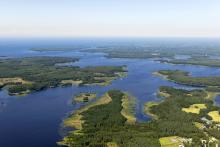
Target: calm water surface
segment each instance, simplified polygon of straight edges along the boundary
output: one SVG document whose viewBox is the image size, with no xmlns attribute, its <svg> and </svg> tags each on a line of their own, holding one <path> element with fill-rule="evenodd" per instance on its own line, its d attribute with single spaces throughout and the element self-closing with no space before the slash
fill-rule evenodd
<svg viewBox="0 0 220 147">
<path fill-rule="evenodd" d="M 32 42 L 28 42 L 27 44 L 22 43 L 18 45 L 6 42 L 2 43 L 0 41 L 0 49 L 1 51 L 0 56 L 20 57 L 25 56 L 61 56 L 76 57 L 80 58 L 79 62 L 73 63 L 73 64 L 81 67 L 105 65 L 126 65 L 128 70 L 128 76 L 124 78 L 116 80 L 110 85 L 105 87 L 99 86 L 91 86 L 79 87 L 75 86 L 62 88 L 60 87 L 46 90 L 39 92 L 33 93 L 23 97 L 9 96 L 5 90 L 0 91 L 0 147 L 57 147 L 56 142 L 62 138 L 63 131 L 62 127 L 62 120 L 73 110 L 79 108 L 79 105 L 72 105 L 71 100 L 73 96 L 80 92 L 97 92 L 99 96 L 100 96 L 110 89 L 119 89 L 129 93 L 137 98 L 138 104 L 137 102 L 136 115 L 139 121 L 146 121 L 150 119 L 149 117 L 143 114 L 143 106 L 146 101 L 157 101 L 161 100 L 156 95 L 159 87 L 163 85 L 174 86 L 178 88 L 193 89 L 191 87 L 180 85 L 164 80 L 162 78 L 154 76 L 152 73 L 162 69 L 177 69 L 189 71 L 194 76 L 199 76 L 220 75 L 220 69 L 200 66 L 163 64 L 149 59 L 145 60 L 137 59 L 113 59 L 105 58 L 103 53 L 86 53 L 77 51 L 61 52 L 34 52 L 27 49 L 35 47 L 53 47 L 53 45 L 49 46 L 47 45 L 53 43 L 38 43 L 32 44 Z M 65 41 L 59 46 L 70 46 L 73 44 Z M 220 101 L 218 97 L 216 102 Z"/>
</svg>

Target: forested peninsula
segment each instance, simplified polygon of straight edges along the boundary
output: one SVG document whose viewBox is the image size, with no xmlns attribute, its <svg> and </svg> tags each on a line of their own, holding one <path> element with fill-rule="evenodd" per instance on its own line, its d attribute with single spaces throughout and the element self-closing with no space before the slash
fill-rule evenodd
<svg viewBox="0 0 220 147">
<path fill-rule="evenodd" d="M 6 88 L 11 95 L 17 95 L 30 93 L 30 92 L 43 90 L 47 88 L 51 88 L 59 86 L 65 86 L 69 85 L 76 84 L 80 86 L 93 84 L 104 85 L 108 85 L 114 80 L 118 78 L 126 75 L 126 66 L 101 66 L 89 67 L 81 68 L 77 66 L 66 66 L 64 63 L 76 62 L 78 59 L 74 58 L 60 57 L 25 57 L 23 58 L 14 58 L 0 59 L 0 88 Z"/>
</svg>

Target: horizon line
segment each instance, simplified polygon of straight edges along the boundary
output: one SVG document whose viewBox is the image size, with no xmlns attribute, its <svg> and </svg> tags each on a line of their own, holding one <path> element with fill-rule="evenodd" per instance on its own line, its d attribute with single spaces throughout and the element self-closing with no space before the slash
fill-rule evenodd
<svg viewBox="0 0 220 147">
<path fill-rule="evenodd" d="M 187 38 L 192 39 L 220 39 L 220 36 L 0 36 L 0 39 L 48 39 L 46 38 L 51 39 L 90 39 L 94 38 L 99 39 L 119 39 L 127 38 L 134 39 L 132 38 L 141 39 L 158 39 L 162 38 L 162 39 L 166 38 L 187 39 Z"/>
</svg>

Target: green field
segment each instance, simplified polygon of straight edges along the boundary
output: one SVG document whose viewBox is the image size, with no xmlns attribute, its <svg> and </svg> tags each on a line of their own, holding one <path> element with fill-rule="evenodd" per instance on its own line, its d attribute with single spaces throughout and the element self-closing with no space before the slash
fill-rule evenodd
<svg viewBox="0 0 220 147">
<path fill-rule="evenodd" d="M 182 108 L 182 112 L 183 111 L 187 113 L 192 113 L 199 114 L 201 109 L 206 109 L 207 108 L 205 104 L 194 104 L 192 105 L 191 105 L 187 108 Z"/>
<path fill-rule="evenodd" d="M 159 139 L 160 141 L 161 147 L 179 147 L 179 145 L 183 145 L 182 140 L 183 139 L 177 136 L 171 136 L 169 137 L 164 137 Z"/>
<path fill-rule="evenodd" d="M 212 111 L 207 114 L 212 118 L 212 121 L 216 122 L 220 122 L 220 118 L 219 111 Z"/>
</svg>

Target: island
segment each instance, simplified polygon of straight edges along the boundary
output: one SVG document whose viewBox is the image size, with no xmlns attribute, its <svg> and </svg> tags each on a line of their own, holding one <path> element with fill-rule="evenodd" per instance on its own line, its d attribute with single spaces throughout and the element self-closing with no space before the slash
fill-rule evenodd
<svg viewBox="0 0 220 147">
<path fill-rule="evenodd" d="M 74 84 L 78 84 L 80 86 L 95 84 L 102 85 L 104 86 L 110 84 L 114 80 L 121 77 L 126 76 L 126 66 L 101 66 L 89 67 L 81 68 L 77 66 L 65 66 L 64 62 L 65 63 L 75 62 L 79 60 L 75 58 L 61 57 L 25 57 L 21 58 L 14 58 L 0 59 L 0 88 L 6 88 L 10 95 L 16 95 L 28 93 L 35 91 L 39 91 L 48 88 L 53 88 L 59 86 L 65 86 Z"/>
<path fill-rule="evenodd" d="M 75 47 L 70 47 L 66 48 L 68 47 L 64 48 L 66 47 L 62 48 L 33 48 L 29 49 L 32 51 L 41 52 L 56 52 L 69 51 L 73 51 L 77 50 L 77 51 L 83 48 L 87 48 L 86 47 L 80 46 L 73 46 Z"/>
<path fill-rule="evenodd" d="M 96 98 L 96 93 L 81 93 L 77 95 L 73 98 L 73 103 L 83 102 L 85 102 L 83 103 L 88 102 Z"/>
</svg>

